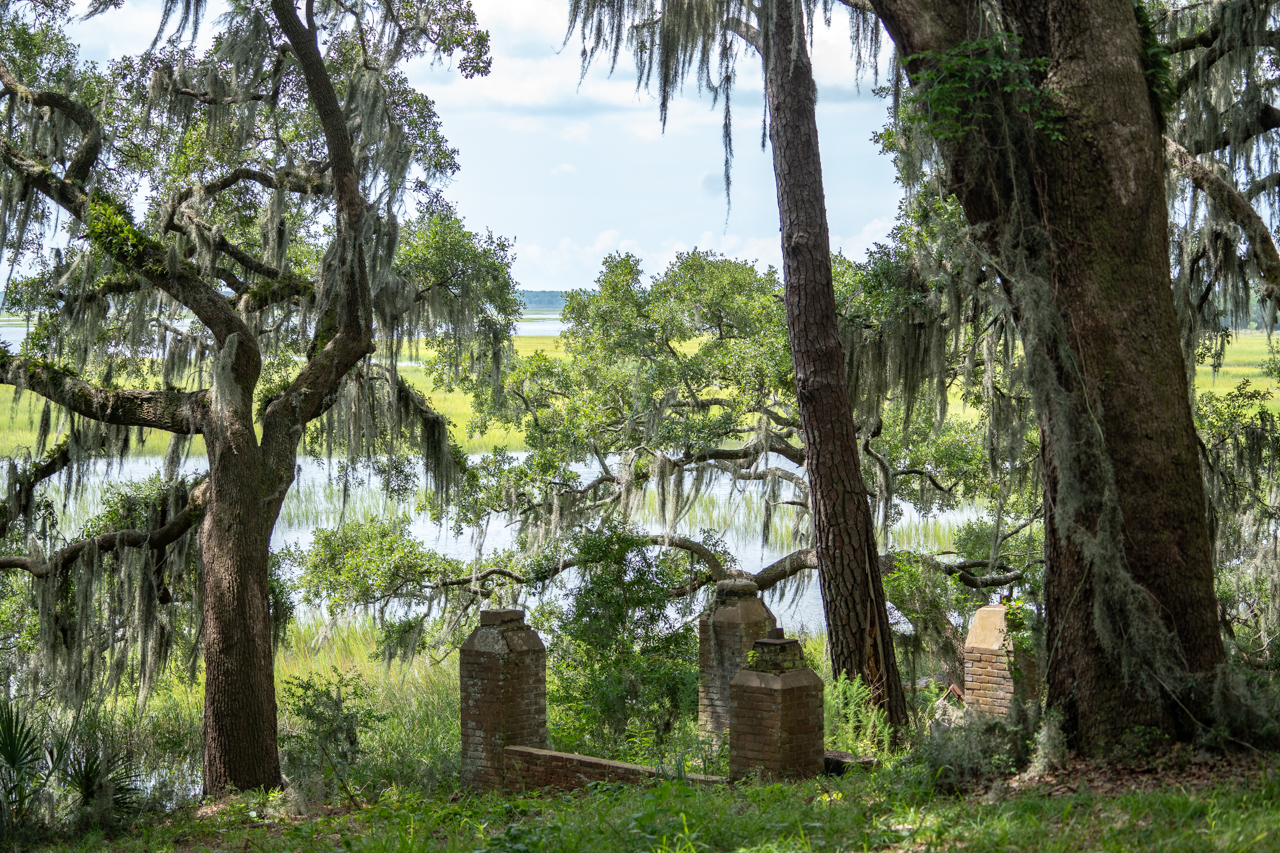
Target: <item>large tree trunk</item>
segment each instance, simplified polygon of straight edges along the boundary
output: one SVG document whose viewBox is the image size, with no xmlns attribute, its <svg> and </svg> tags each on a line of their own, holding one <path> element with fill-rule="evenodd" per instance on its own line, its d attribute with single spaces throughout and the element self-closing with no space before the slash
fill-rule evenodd
<svg viewBox="0 0 1280 853">
<path fill-rule="evenodd" d="M 775 2 L 766 80 L 772 147 L 780 216 L 788 334 L 794 362 L 815 533 L 815 548 L 827 627 L 827 639 L 833 672 L 862 677 L 894 726 L 906 725 L 908 719 L 883 589 L 868 493 L 862 478 L 843 349 L 839 338 L 815 110 L 816 89 L 799 14 L 790 0 Z"/>
<path fill-rule="evenodd" d="M 1099 753 L 1130 727 L 1143 723 L 1175 734 L 1180 725 L 1170 685 L 1159 685 L 1165 699 L 1153 701 L 1156 663 L 1166 651 L 1142 646 L 1140 616 L 1145 611 L 1171 635 L 1187 674 L 1210 673 L 1225 656 L 1218 630 L 1203 486 L 1170 285 L 1161 135 L 1144 76 L 1139 34 L 1131 0 L 1009 0 L 1003 4 L 1008 23 L 1022 39 L 1023 56 L 1049 57 L 1051 70 L 1043 82 L 1063 113 L 1057 141 L 1038 133 L 1010 134 L 1008 124 L 980 126 L 958 142 L 942 144 L 952 184 L 971 224 L 982 226 L 997 257 L 1030 364 L 1045 463 L 1049 705 L 1061 709 L 1083 752 Z M 987 35 L 978 3 L 946 0 L 872 0 L 914 76 L 925 69 L 924 51 L 945 51 Z M 1122 569 L 1121 584 L 1107 581 L 1114 566 Z M 1133 594 L 1114 594 L 1129 582 L 1138 584 Z M 1131 664 L 1130 679 L 1121 677 L 1121 662 Z M 1120 557 L 1107 562 L 1108 548 Z"/>
<path fill-rule="evenodd" d="M 274 477 L 257 443 L 245 400 L 252 402 L 251 390 L 238 405 L 229 405 L 214 417 L 218 427 L 205 433 L 209 452 L 209 494 L 200 530 L 203 573 L 203 636 L 205 671 L 204 746 L 204 794 L 212 796 L 222 795 L 230 786 L 242 791 L 280 787 L 281 777 L 277 746 L 277 719 L 268 584 L 269 543 L 276 518 L 293 476 Z"/>
<path fill-rule="evenodd" d="M 1166 625 L 1175 633 L 1190 673 L 1210 673 L 1224 658 L 1213 588 L 1212 556 L 1197 442 L 1171 289 L 1162 137 L 1141 66 L 1141 42 L 1130 1 L 1070 3 L 1050 3 L 1048 48 L 1058 60 L 1053 86 L 1071 106 L 1072 125 L 1063 144 L 1051 147 L 1045 200 L 1055 252 L 1054 277 L 1057 304 L 1074 336 L 1073 347 L 1083 367 L 1090 399 L 1100 402 L 1099 422 L 1112 465 L 1124 526 L 1124 550 L 1130 576 L 1157 601 Z M 1094 752 L 1112 742 L 1125 727 L 1140 722 L 1170 730 L 1176 722 L 1171 701 L 1136 715 L 1126 687 L 1121 687 L 1094 628 L 1095 592 L 1087 577 L 1089 566 L 1060 534 L 1053 537 L 1046 583 L 1050 636 L 1057 646 L 1049 673 L 1049 702 L 1067 711 L 1083 749 Z M 1047 499 L 1057 503 L 1052 478 Z"/>
</svg>

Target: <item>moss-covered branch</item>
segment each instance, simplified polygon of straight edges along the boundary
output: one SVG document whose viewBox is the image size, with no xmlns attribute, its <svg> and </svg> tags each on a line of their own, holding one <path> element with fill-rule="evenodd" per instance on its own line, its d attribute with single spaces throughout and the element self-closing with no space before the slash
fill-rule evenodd
<svg viewBox="0 0 1280 853">
<path fill-rule="evenodd" d="M 29 390 L 82 416 L 107 424 L 161 429 L 169 432 L 189 435 L 202 433 L 209 411 L 208 390 L 189 392 L 140 390 L 136 389 L 112 390 L 99 387 L 43 360 L 14 356 L 0 349 L 0 383 Z"/>
<path fill-rule="evenodd" d="M 1182 172 L 1245 232 L 1258 265 L 1268 285 L 1268 297 L 1280 292 L 1280 254 L 1268 228 L 1246 197 L 1231 184 L 1193 156 L 1188 150 L 1165 136 L 1166 153 L 1172 165 Z"/>
<path fill-rule="evenodd" d="M 261 359 L 255 336 L 239 315 L 199 274 L 195 266 L 185 260 L 172 263 L 164 247 L 139 231 L 126 211 L 107 201 L 94 201 L 74 182 L 60 178 L 37 161 L 17 149 L 9 140 L 0 138 L 0 162 L 20 177 L 26 185 L 36 190 L 85 224 L 87 236 L 92 243 L 126 268 L 144 277 L 156 287 L 189 309 L 209 328 L 221 347 L 234 335 L 238 337 L 233 374 L 250 389 L 255 385 L 261 369 Z"/>
<path fill-rule="evenodd" d="M 184 535 L 201 519 L 207 494 L 207 482 L 201 482 L 189 495 L 186 506 L 165 525 L 151 530 L 115 530 L 70 544 L 58 551 L 46 560 L 14 556 L 0 557 L 0 569 L 20 569 L 38 578 L 54 576 L 87 553 L 114 551 L 121 548 L 148 548 L 160 551 Z"/>
<path fill-rule="evenodd" d="M 4 63 L 0 61 L 0 96 L 14 96 L 30 103 L 34 106 L 57 110 L 72 120 L 81 130 L 82 140 L 66 169 L 65 179 L 75 184 L 83 184 L 97 162 L 103 145 L 103 133 L 101 125 L 88 107 L 62 93 L 57 92 L 32 90 L 24 85 Z"/>
</svg>

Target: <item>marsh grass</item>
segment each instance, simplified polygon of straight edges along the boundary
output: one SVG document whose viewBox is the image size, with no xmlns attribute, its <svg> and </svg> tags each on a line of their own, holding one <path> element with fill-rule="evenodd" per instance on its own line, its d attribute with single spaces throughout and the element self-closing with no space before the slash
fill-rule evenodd
<svg viewBox="0 0 1280 853">
<path fill-rule="evenodd" d="M 456 652 L 436 663 L 427 655 L 417 655 L 411 663 L 399 661 L 387 665 L 376 651 L 379 632 L 371 618 L 364 617 L 332 622 L 309 618 L 291 625 L 285 647 L 278 653 L 275 670 L 278 697 L 289 683 L 310 677 L 326 678 L 340 672 L 358 677 L 368 691 L 368 698 L 377 721 L 361 733 L 360 760 L 351 770 L 351 781 L 361 797 L 376 798 L 382 790 L 392 785 L 427 792 L 443 788 L 456 789 L 461 748 L 458 673 Z M 298 730 L 302 725 L 295 708 L 282 705 L 280 725 L 283 730 Z"/>
<path fill-rule="evenodd" d="M 954 550 L 954 536 L 962 525 L 953 519 L 930 516 L 904 519 L 893 525 L 886 547 L 897 550 L 907 550 L 925 553 L 937 553 Z"/>
<path fill-rule="evenodd" d="M 705 529 L 735 544 L 754 544 L 762 541 L 765 506 L 765 497 L 759 490 L 757 483 L 747 483 L 748 491 L 734 494 L 730 500 L 725 486 L 699 495 L 676 525 L 676 530 L 697 539 Z M 784 554 L 796 549 L 805 529 L 801 527 L 801 536 L 797 536 L 796 521 L 798 513 L 794 506 L 781 506 L 774 509 L 770 522 L 768 546 L 771 550 Z M 646 493 L 637 521 L 647 528 L 658 529 L 663 528 L 663 519 L 658 510 L 658 497 L 652 489 Z"/>
<path fill-rule="evenodd" d="M 1265 374 L 1260 365 L 1269 358 L 1268 336 L 1262 331 L 1245 331 L 1236 335 L 1226 349 L 1222 367 L 1215 373 L 1211 365 L 1198 365 L 1196 373 L 1196 389 L 1201 392 L 1208 390 L 1218 394 L 1224 394 L 1234 389 L 1241 380 L 1248 379 L 1253 389 L 1269 389 L 1275 392 L 1280 389 L 1275 380 Z M 1276 394 L 1266 405 L 1271 412 L 1280 414 L 1280 394 Z"/>
</svg>

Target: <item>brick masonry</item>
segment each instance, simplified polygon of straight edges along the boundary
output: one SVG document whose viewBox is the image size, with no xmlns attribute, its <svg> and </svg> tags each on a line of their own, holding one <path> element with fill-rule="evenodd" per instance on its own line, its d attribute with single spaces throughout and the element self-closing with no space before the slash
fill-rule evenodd
<svg viewBox="0 0 1280 853">
<path fill-rule="evenodd" d="M 799 642 L 794 639 L 762 639 L 755 642 L 747 664 L 732 681 L 730 688 L 731 707 L 729 736 L 730 752 L 730 779 L 738 779 L 756 772 L 776 778 L 797 778 L 817 775 L 824 770 L 824 743 L 823 684 L 819 676 L 805 664 Z"/>
<path fill-rule="evenodd" d="M 989 713 L 1003 715 L 1008 712 L 1014 694 L 1014 684 L 1005 649 L 986 649 L 965 647 L 965 707 Z"/>
<path fill-rule="evenodd" d="M 1010 665 L 1010 651 L 1006 640 L 1005 607 L 1001 605 L 991 605 L 979 609 L 974 615 L 964 650 L 965 703 L 967 708 L 991 714 L 1007 715 L 1014 696 L 1015 687 Z"/>
<path fill-rule="evenodd" d="M 699 688 L 699 729 L 705 735 L 721 737 L 728 731 L 730 724 L 730 684 L 744 665 L 755 641 L 765 637 L 776 624 L 776 619 L 758 595 L 756 583 L 740 580 L 727 580 L 718 583 L 711 603 L 699 619 L 700 659 Z"/>
<path fill-rule="evenodd" d="M 503 788 L 505 748 L 511 746 L 546 747 L 546 651 L 538 634 L 524 623 L 524 613 L 518 609 L 481 612 L 481 623 L 467 638 L 460 650 L 461 732 L 462 749 L 461 780 L 464 786 L 490 789 Z"/>
<path fill-rule="evenodd" d="M 655 768 L 580 755 L 524 746 L 510 746 L 505 749 L 505 787 L 518 791 L 546 788 L 569 790 L 580 788 L 592 782 L 636 783 L 658 778 L 659 773 Z M 726 781 L 724 777 L 695 774 L 686 774 L 684 779 L 695 783 L 712 784 Z"/>
<path fill-rule="evenodd" d="M 667 775 L 654 768 L 546 749 L 546 650 L 536 632 L 525 624 L 522 610 L 482 611 L 480 624 L 461 647 L 462 784 L 483 789 L 576 789 L 593 782 L 635 783 Z M 752 652 L 729 686 L 730 779 L 758 772 L 781 779 L 815 775 L 824 771 L 823 683 L 805 663 L 797 640 L 782 638 L 779 629 L 769 629 L 770 637 L 753 642 Z M 694 783 L 721 783 L 726 778 L 687 773 L 683 778 Z"/>
</svg>

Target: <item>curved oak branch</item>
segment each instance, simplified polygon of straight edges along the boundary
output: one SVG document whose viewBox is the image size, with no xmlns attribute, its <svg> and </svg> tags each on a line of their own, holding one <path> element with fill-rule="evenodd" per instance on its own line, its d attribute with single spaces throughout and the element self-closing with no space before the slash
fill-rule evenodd
<svg viewBox="0 0 1280 853">
<path fill-rule="evenodd" d="M 193 392 L 103 389 L 44 362 L 16 356 L 0 351 L 0 383 L 29 390 L 82 416 L 107 424 L 153 428 L 188 435 L 202 433 L 209 409 L 209 398 L 207 389 Z"/>
<path fill-rule="evenodd" d="M 47 561 L 15 556 L 0 557 L 0 569 L 20 569 L 38 578 L 54 576 L 91 549 L 99 552 L 116 550 L 124 547 L 160 550 L 175 542 L 192 528 L 201 516 L 207 494 L 207 481 L 199 484 L 191 493 L 185 508 L 163 526 L 150 530 L 119 530 L 106 533 L 70 544 L 57 552 Z"/>
</svg>

